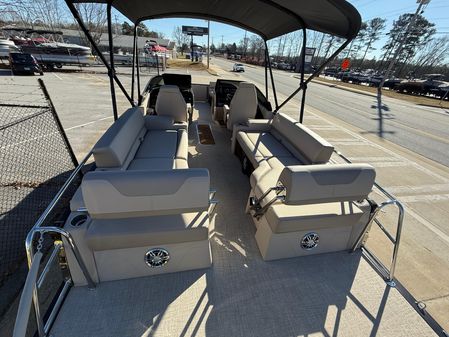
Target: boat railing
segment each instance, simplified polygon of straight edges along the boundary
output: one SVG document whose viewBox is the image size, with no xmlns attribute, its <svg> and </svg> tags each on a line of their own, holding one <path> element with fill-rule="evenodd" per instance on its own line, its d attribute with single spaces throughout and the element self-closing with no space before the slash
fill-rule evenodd
<svg viewBox="0 0 449 337">
<path fill-rule="evenodd" d="M 90 288 L 96 287 L 90 276 L 79 253 L 78 249 L 70 234 L 62 228 L 55 226 L 45 226 L 50 216 L 63 197 L 79 176 L 92 154 L 90 151 L 87 155 L 73 171 L 29 232 L 26 238 L 25 245 L 29 270 L 43 270 L 40 273 L 37 271 L 33 277 L 28 277 L 24 286 L 30 291 L 24 291 L 21 298 L 19 308 L 14 331 L 14 337 L 22 337 L 28 323 L 30 309 L 26 307 L 31 305 L 30 296 L 32 297 L 38 335 L 40 337 L 48 335 L 49 331 L 64 300 L 73 282 L 70 277 L 65 278 L 63 286 L 47 317 L 45 323 L 41 309 L 38 291 L 43 287 L 52 266 L 59 256 L 62 245 L 62 241 L 54 241 L 54 245 L 47 259 L 42 258 L 42 249 L 45 239 L 44 234 L 56 234 L 66 239 L 78 264 L 84 275 Z M 46 261 L 44 265 L 40 266 L 42 261 Z"/>
<path fill-rule="evenodd" d="M 74 170 L 29 232 L 25 242 L 28 266 L 31 271 L 36 270 L 42 270 L 42 272 L 37 271 L 31 276 L 27 278 L 25 286 L 28 291 L 23 291 L 21 298 L 13 337 L 24 337 L 23 332 L 26 330 L 29 318 L 31 302 L 34 306 L 34 309 L 38 336 L 43 337 L 47 336 L 62 304 L 69 290 L 73 283 L 70 276 L 66 277 L 63 285 L 44 323 L 44 315 L 41 311 L 38 290 L 42 288 L 50 271 L 52 266 L 60 255 L 60 251 L 64 248 L 62 241 L 54 241 L 54 245 L 53 249 L 49 255 L 48 259 L 44 259 L 41 252 L 45 238 L 44 234 L 51 234 L 59 237 L 63 237 L 68 244 L 70 249 L 84 276 L 89 289 L 95 289 L 95 284 L 81 256 L 77 246 L 70 233 L 58 226 L 51 226 L 45 225 L 54 210 L 65 194 L 79 176 L 92 155 L 91 151 L 86 156 Z M 209 215 L 212 216 L 218 203 L 215 198 L 216 190 L 209 190 Z M 88 212 L 84 207 L 77 210 L 79 212 Z M 45 264 L 41 266 L 44 260 L 46 260 Z"/>
<path fill-rule="evenodd" d="M 387 200 L 379 204 L 373 202 L 370 217 L 365 227 L 352 247 L 352 252 L 353 252 L 360 247 L 364 251 L 366 256 L 374 267 L 379 271 L 386 281 L 388 285 L 392 287 L 396 286 L 394 279 L 400 243 L 405 211 L 403 204 L 384 188 L 375 182 L 373 187 L 381 194 L 387 198 Z M 393 245 L 393 252 L 389 268 L 383 263 L 380 260 L 365 244 L 364 239 L 367 232 L 373 223 L 375 223 L 387 237 Z M 398 210 L 398 215 L 395 235 L 391 234 L 386 228 L 384 224 L 378 218 L 379 213 L 389 206 L 395 206 Z M 335 155 L 336 154 L 347 163 L 353 163 L 339 151 L 334 150 Z"/>
</svg>

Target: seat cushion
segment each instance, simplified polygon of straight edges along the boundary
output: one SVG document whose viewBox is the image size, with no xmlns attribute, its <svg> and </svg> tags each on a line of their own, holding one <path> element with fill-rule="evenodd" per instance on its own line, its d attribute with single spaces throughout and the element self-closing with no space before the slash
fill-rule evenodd
<svg viewBox="0 0 449 337">
<path fill-rule="evenodd" d="M 260 160 L 269 158 L 274 157 L 291 157 L 292 155 L 284 146 L 269 133 L 265 132 L 244 132 L 242 131 L 237 134 L 237 139 L 243 150 L 249 159 L 252 163 L 254 167 L 257 167 Z"/>
<path fill-rule="evenodd" d="M 145 125 L 143 114 L 141 108 L 131 108 L 124 112 L 120 117 L 103 135 L 95 145 L 92 150 L 95 161 L 98 168 L 119 168 L 125 165 L 129 156 L 134 154 L 135 149 L 138 146 L 140 137 L 144 134 Z M 134 145 L 136 145 L 133 152 Z"/>
<path fill-rule="evenodd" d="M 144 139 L 137 152 L 135 158 L 175 158 L 178 142 L 178 130 L 149 130 L 146 134 Z"/>
<path fill-rule="evenodd" d="M 174 167 L 174 159 L 172 158 L 139 158 L 132 160 L 130 164 L 127 169 L 128 170 L 164 170 L 173 169 Z"/>
<path fill-rule="evenodd" d="M 86 237 L 89 247 L 96 251 L 115 249 L 119 249 L 176 243 L 206 240 L 208 239 L 208 229 L 209 221 L 208 212 L 194 212 L 180 214 L 137 218 L 113 219 L 104 220 L 100 219 L 93 220 L 87 232 Z"/>
<path fill-rule="evenodd" d="M 277 113 L 273 119 L 272 124 L 273 129 L 275 130 L 286 140 L 293 146 L 309 161 L 308 164 L 324 163 L 328 162 L 334 150 L 333 146 L 320 136 L 308 128 L 283 113 Z"/>
<path fill-rule="evenodd" d="M 329 203 L 306 205 L 287 205 L 280 203 L 272 205 L 267 211 L 265 215 L 268 223 L 274 233 L 280 233 L 309 230 L 342 226 L 353 226 L 359 221 L 363 214 L 362 210 L 352 202 L 336 202 Z"/>
</svg>

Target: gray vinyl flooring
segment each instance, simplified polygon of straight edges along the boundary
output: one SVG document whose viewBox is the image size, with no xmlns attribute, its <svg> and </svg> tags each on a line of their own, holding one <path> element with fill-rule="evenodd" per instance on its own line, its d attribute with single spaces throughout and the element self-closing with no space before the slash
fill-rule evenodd
<svg viewBox="0 0 449 337">
<path fill-rule="evenodd" d="M 290 336 L 368 336 L 434 336 L 433 332 L 395 288 L 389 288 L 359 252 L 352 254 L 345 252 L 267 262 L 261 259 L 254 237 L 255 229 L 251 219 L 244 211 L 249 190 L 249 179 L 241 173 L 239 161 L 230 151 L 230 133 L 224 128 L 211 122 L 208 114 L 209 108 L 207 104 L 198 104 L 199 111 L 198 123 L 211 123 L 216 145 L 198 145 L 193 124 L 190 130 L 189 167 L 207 167 L 210 171 L 212 188 L 216 189 L 219 203 L 211 238 L 213 266 L 207 269 L 126 280 L 101 283 L 94 291 L 83 287 L 72 288 L 51 331 L 52 337 L 78 337 L 203 336 L 215 337 L 252 336 L 256 337 L 273 336 L 285 337 Z"/>
</svg>

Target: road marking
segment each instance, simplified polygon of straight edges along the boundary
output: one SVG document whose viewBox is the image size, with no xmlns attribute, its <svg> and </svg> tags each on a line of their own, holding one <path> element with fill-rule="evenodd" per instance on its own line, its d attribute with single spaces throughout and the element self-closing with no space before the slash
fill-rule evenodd
<svg viewBox="0 0 449 337">
<path fill-rule="evenodd" d="M 425 192 L 429 193 L 430 192 L 438 192 L 449 191 L 449 184 L 425 184 L 427 185 L 411 186 L 389 186 L 387 189 L 393 193 L 404 194 L 422 193 Z"/>
<path fill-rule="evenodd" d="M 348 159 L 355 162 L 387 162 L 398 161 L 398 159 L 390 157 L 380 157 L 382 156 L 377 157 L 373 156 L 367 157 L 354 157 L 348 156 Z"/>
<path fill-rule="evenodd" d="M 423 225 L 440 237 L 441 239 L 445 241 L 449 244 L 449 236 L 434 225 L 426 219 L 422 217 L 416 213 L 409 207 L 407 207 L 407 209 L 406 214 L 410 215 Z"/>
<path fill-rule="evenodd" d="M 53 72 L 52 75 L 53 75 L 60 80 L 64 80 L 62 78 Z"/>
<path fill-rule="evenodd" d="M 449 194 L 427 194 L 425 195 L 417 195 L 401 196 L 400 199 L 401 201 L 409 203 L 418 202 L 427 202 L 444 201 L 449 200 Z"/>
<path fill-rule="evenodd" d="M 78 128 L 93 124 L 100 121 L 106 120 L 112 118 L 113 118 L 113 116 L 109 116 L 107 117 L 101 118 L 93 121 L 78 125 L 63 129 L 66 131 L 69 131 Z"/>
</svg>

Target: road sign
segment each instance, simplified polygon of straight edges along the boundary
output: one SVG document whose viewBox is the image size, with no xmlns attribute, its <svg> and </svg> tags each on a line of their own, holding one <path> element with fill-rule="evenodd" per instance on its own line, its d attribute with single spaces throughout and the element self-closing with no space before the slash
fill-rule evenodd
<svg viewBox="0 0 449 337">
<path fill-rule="evenodd" d="M 189 35 L 195 36 L 199 36 L 208 35 L 208 28 L 206 27 L 185 26 L 184 26 L 182 26 L 182 33 Z"/>
<path fill-rule="evenodd" d="M 350 59 L 346 58 L 345 58 L 342 63 L 341 66 L 342 70 L 347 70 L 350 66 Z"/>
</svg>

